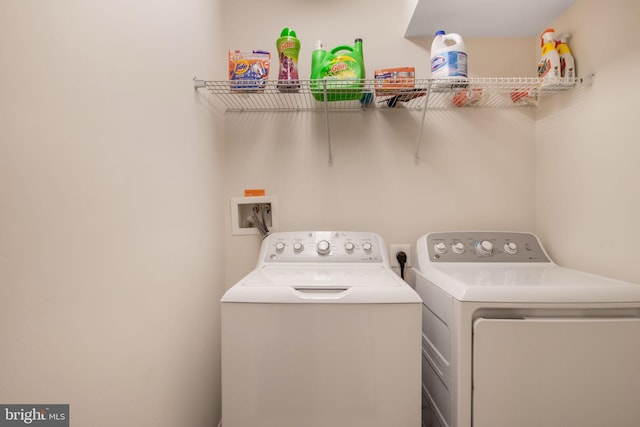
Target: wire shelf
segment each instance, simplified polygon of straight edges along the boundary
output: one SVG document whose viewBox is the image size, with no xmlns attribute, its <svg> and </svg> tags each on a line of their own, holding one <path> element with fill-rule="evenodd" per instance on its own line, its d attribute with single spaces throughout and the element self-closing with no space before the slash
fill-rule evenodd
<svg viewBox="0 0 640 427">
<path fill-rule="evenodd" d="M 500 77 L 453 79 L 424 79 L 384 81 L 374 79 L 352 80 L 300 80 L 284 84 L 274 80 L 254 81 L 207 81 L 193 78 L 195 89 L 207 89 L 223 103 L 227 111 L 324 111 L 327 131 L 328 165 L 333 165 L 329 112 L 336 111 L 372 109 L 401 110 L 421 110 L 421 123 L 419 127 L 415 150 L 415 163 L 419 165 L 419 153 L 427 110 L 466 108 L 494 108 L 535 107 L 545 98 L 559 92 L 566 91 L 578 86 L 591 86 L 594 74 L 585 78 L 544 80 L 536 78 L 518 77 Z"/>
<path fill-rule="evenodd" d="M 554 81 L 523 77 L 490 77 L 486 78 L 451 79 L 415 79 L 411 84 L 403 83 L 382 85 L 382 81 L 373 79 L 353 80 L 300 80 L 294 83 L 282 84 L 275 80 L 257 81 L 209 81 L 194 79 L 194 87 L 205 88 L 223 103 L 227 111 L 313 111 L 352 110 L 374 108 L 420 110 L 424 108 L 431 109 L 446 109 L 468 107 L 495 108 L 534 107 L 543 99 L 557 92 L 565 91 L 582 84 L 583 79 L 562 80 L 558 79 Z"/>
</svg>

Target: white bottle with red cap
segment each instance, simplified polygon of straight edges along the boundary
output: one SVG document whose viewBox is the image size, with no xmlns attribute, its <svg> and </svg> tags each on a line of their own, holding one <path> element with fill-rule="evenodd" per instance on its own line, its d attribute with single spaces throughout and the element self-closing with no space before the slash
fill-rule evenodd
<svg viewBox="0 0 640 427">
<path fill-rule="evenodd" d="M 538 77 L 542 80 L 541 84 L 544 86 L 549 85 L 559 85 L 561 82 L 561 67 L 560 58 L 555 45 L 555 30 L 552 28 L 548 28 L 541 34 L 541 58 L 538 64 L 537 71 Z"/>
<path fill-rule="evenodd" d="M 569 47 L 567 41 L 571 34 L 563 33 L 558 36 L 556 43 L 556 49 L 560 58 L 561 70 L 561 75 L 564 85 L 571 86 L 575 84 L 576 73 L 575 66 L 575 61 L 570 48 Z"/>
</svg>

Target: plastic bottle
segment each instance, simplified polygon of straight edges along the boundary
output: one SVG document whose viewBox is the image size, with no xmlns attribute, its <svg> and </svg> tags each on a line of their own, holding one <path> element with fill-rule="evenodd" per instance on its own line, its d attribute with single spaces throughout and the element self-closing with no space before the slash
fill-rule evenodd
<svg viewBox="0 0 640 427">
<path fill-rule="evenodd" d="M 327 55 L 327 52 L 324 47 L 324 43 L 320 40 L 316 40 L 314 43 L 314 49 L 312 53 L 312 64 L 311 79 L 321 79 L 322 77 L 320 74 L 320 68 L 324 60 Z"/>
<path fill-rule="evenodd" d="M 276 44 L 279 60 L 278 89 L 283 92 L 295 92 L 300 89 L 298 69 L 298 57 L 301 45 L 300 41 L 297 37 L 295 31 L 285 27 L 282 31 L 280 37 L 277 39 Z"/>
<path fill-rule="evenodd" d="M 467 54 L 465 45 L 462 38 L 459 34 L 453 33 L 446 34 L 442 29 L 435 34 L 431 49 L 431 77 L 437 79 L 446 78 L 465 79 L 468 77 L 467 70 Z"/>
<path fill-rule="evenodd" d="M 570 34 L 566 33 L 561 33 L 555 42 L 560 61 L 561 76 L 564 83 L 570 85 L 574 84 L 576 75 L 574 58 L 570 49 L 567 43 Z"/>
<path fill-rule="evenodd" d="M 363 56 L 362 39 L 357 38 L 353 47 L 344 45 L 336 47 L 328 52 L 324 48 L 321 40 L 316 41 L 312 55 L 312 66 L 310 87 L 315 100 L 324 101 L 324 90 L 326 85 L 328 101 L 353 100 L 360 99 L 362 95 L 363 83 L 365 76 L 365 69 Z"/>
<path fill-rule="evenodd" d="M 542 85 L 552 85 L 561 83 L 561 73 L 560 58 L 555 46 L 555 30 L 552 28 L 548 28 L 541 34 L 541 58 L 538 64 L 537 70 L 538 76 L 542 81 Z"/>
</svg>

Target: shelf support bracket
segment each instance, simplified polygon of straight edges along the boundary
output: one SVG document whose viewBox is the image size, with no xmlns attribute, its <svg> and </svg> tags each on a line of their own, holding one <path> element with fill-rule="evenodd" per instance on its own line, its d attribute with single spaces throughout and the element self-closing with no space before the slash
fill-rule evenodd
<svg viewBox="0 0 640 427">
<path fill-rule="evenodd" d="M 327 81 L 323 79 L 322 81 L 323 83 L 324 108 L 326 125 L 327 131 L 328 155 L 328 162 L 329 166 L 333 166 L 332 148 L 331 143 L 331 139 L 330 124 L 328 106 L 327 82 Z"/>
<path fill-rule="evenodd" d="M 422 139 L 425 120 L 428 107 L 429 99 L 431 92 L 431 84 L 430 80 L 426 87 L 425 100 L 423 106 L 421 122 L 416 143 L 414 158 L 414 162 L 416 166 L 420 164 L 419 152 Z"/>
</svg>

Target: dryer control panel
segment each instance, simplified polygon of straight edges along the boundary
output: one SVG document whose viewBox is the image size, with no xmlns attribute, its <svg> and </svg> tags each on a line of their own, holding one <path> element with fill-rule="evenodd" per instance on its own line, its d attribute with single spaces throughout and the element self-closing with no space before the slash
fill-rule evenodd
<svg viewBox="0 0 640 427">
<path fill-rule="evenodd" d="M 429 260 L 433 262 L 551 262 L 546 254 L 536 236 L 530 233 L 510 232 L 444 232 L 442 233 L 431 233 L 426 236 L 426 243 Z"/>
<path fill-rule="evenodd" d="M 275 232 L 266 237 L 262 244 L 261 255 L 260 259 L 267 263 L 279 262 L 340 263 L 379 263 L 383 265 L 388 265 L 385 242 L 377 233 L 361 232 L 329 231 L 306 231 L 304 232 Z"/>
</svg>

